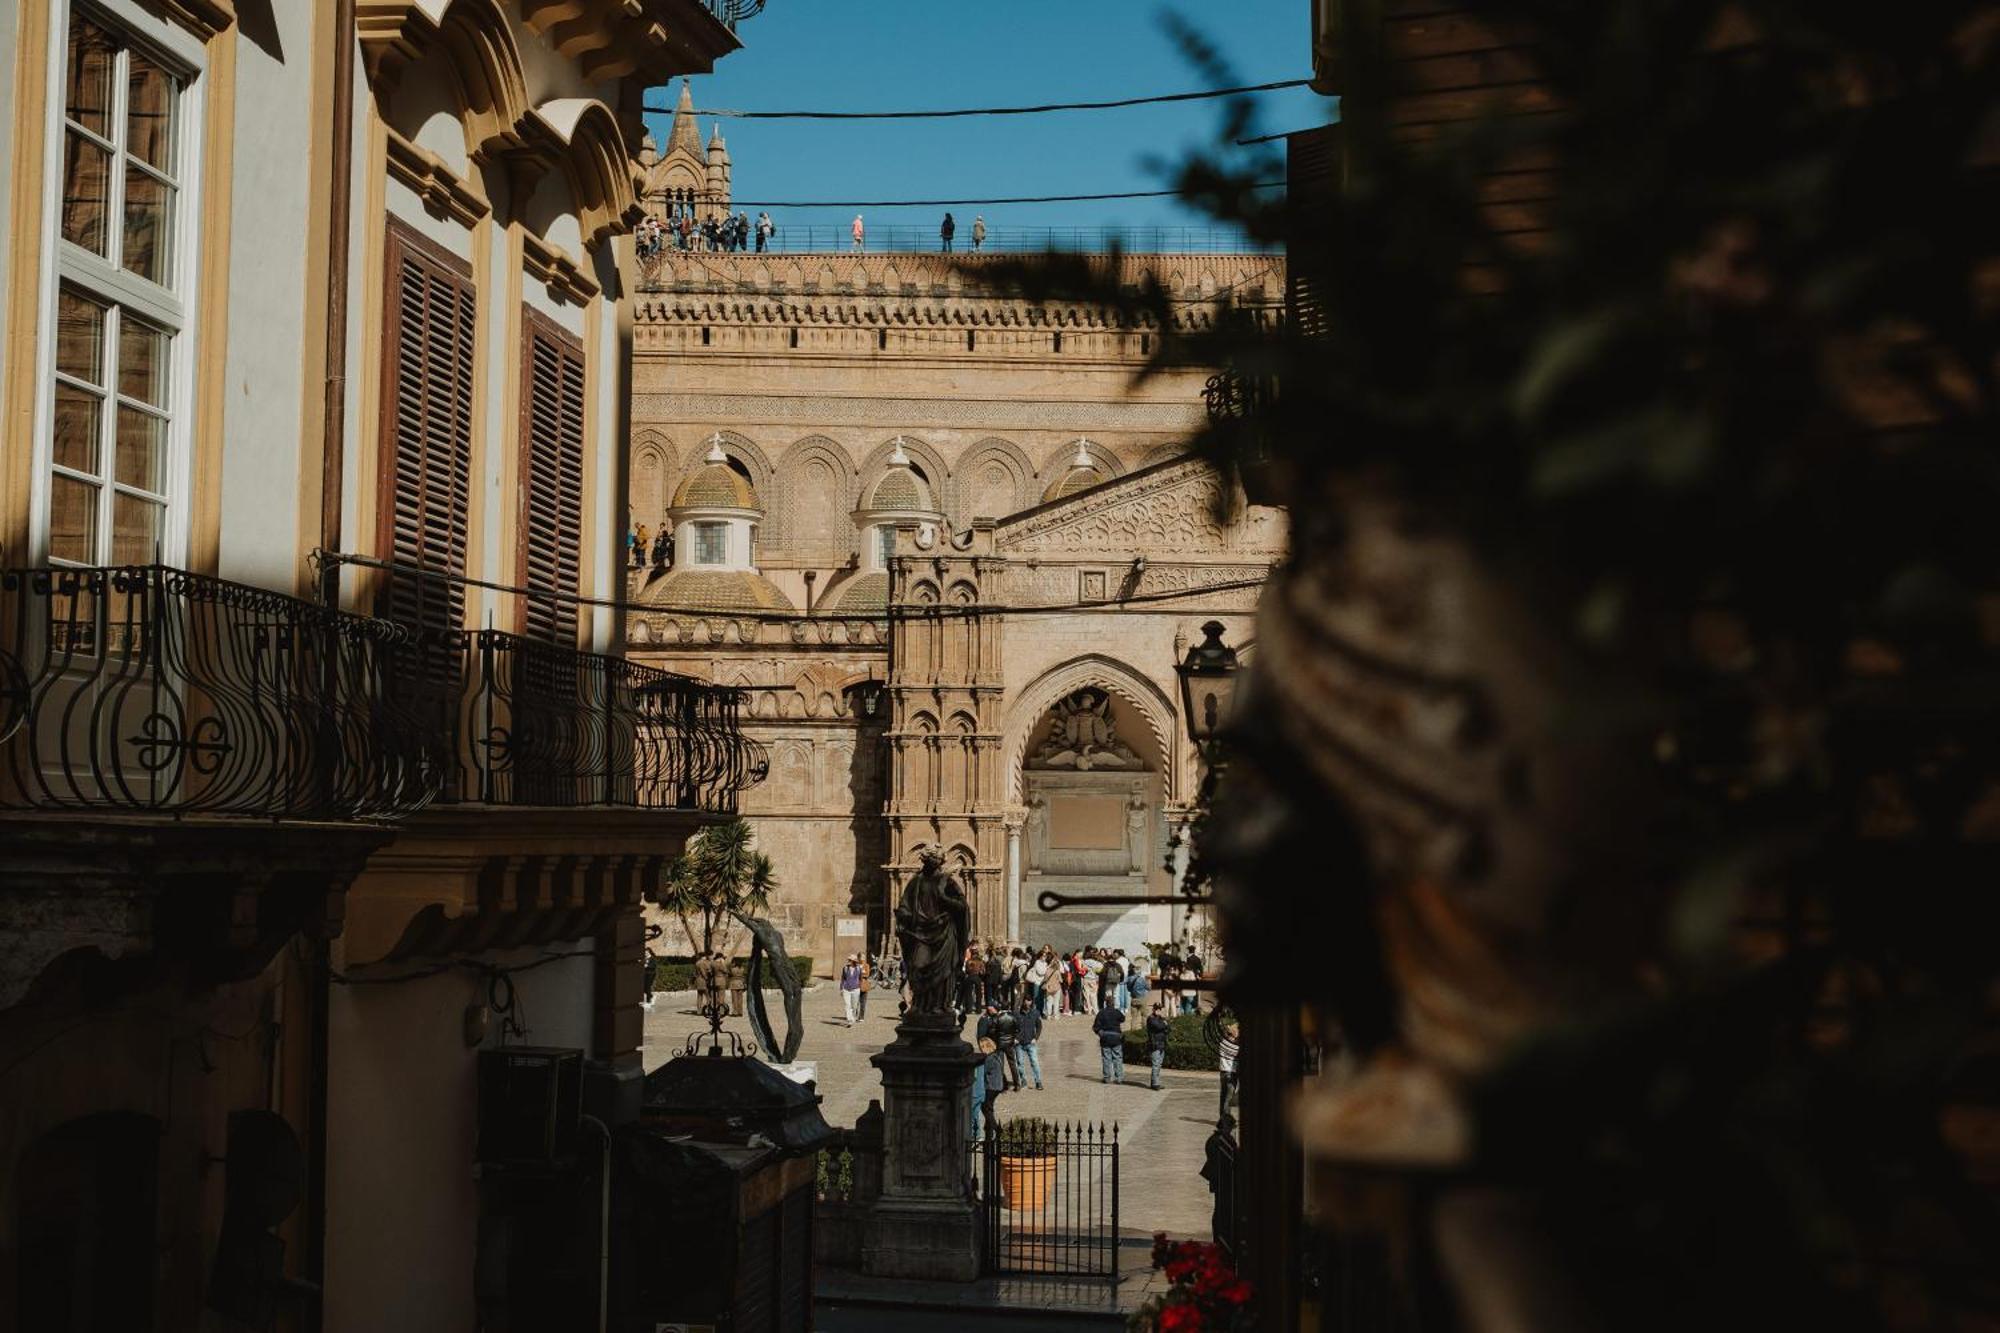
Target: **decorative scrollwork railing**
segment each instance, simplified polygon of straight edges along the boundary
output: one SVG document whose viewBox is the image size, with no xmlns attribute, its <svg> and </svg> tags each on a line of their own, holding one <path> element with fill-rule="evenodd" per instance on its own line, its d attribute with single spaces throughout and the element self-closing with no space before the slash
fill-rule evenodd
<svg viewBox="0 0 2000 1333">
<path fill-rule="evenodd" d="M 709 12 L 733 32 L 740 21 L 754 16 L 764 8 L 766 0 L 701 0 Z"/>
<path fill-rule="evenodd" d="M 742 693 L 632 663 L 494 631 L 427 631 L 161 565 L 0 570 L 0 808 L 341 820 L 392 820 L 434 803 L 527 806 L 614 806 L 733 813 L 739 791 L 762 780 L 769 766 L 762 746 L 741 733 Z"/>
<path fill-rule="evenodd" d="M 398 658 L 412 643 L 411 631 L 386 621 L 344 613 L 289 596 L 158 565 L 99 567 L 0 570 L 0 806 L 28 809 L 375 820 L 410 814 L 439 796 L 446 746 L 394 684 Z"/>
<path fill-rule="evenodd" d="M 760 781 L 769 767 L 760 744 L 743 736 L 739 725 L 742 693 L 611 657 L 561 648 L 503 632 L 488 630 L 449 636 L 460 655 L 451 728 L 458 761 L 444 799 L 525 806 L 614 806 L 733 813 L 739 791 Z M 418 671 L 412 677 L 436 679 L 440 673 Z"/>
</svg>

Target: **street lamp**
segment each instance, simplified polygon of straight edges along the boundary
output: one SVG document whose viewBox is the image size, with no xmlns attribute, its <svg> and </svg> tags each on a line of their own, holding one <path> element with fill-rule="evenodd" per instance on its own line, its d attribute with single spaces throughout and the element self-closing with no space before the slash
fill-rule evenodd
<svg viewBox="0 0 2000 1333">
<path fill-rule="evenodd" d="M 1205 761 L 1214 768 L 1216 738 L 1227 719 L 1239 669 L 1237 651 L 1222 642 L 1223 624 L 1215 619 L 1201 625 L 1204 641 L 1190 648 L 1176 669 L 1180 679 L 1183 705 L 1191 738 L 1201 748 Z"/>
</svg>

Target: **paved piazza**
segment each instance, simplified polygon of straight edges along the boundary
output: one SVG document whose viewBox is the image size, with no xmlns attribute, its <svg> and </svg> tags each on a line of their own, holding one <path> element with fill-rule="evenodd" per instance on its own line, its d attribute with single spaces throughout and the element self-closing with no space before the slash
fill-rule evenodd
<svg viewBox="0 0 2000 1333">
<path fill-rule="evenodd" d="M 1147 1069 L 1128 1064 L 1126 1086 L 1105 1086 L 1100 1080 L 1098 1047 L 1086 1017 L 1061 1017 L 1047 1022 L 1040 1048 L 1046 1089 L 1006 1093 L 999 1107 L 1001 1119 L 1034 1114 L 1053 1120 L 1116 1123 L 1120 1130 L 1121 1223 L 1126 1234 L 1168 1233 L 1207 1237 L 1212 1199 L 1199 1171 L 1216 1112 L 1217 1075 L 1206 1072 L 1164 1071 L 1162 1093 L 1146 1088 Z M 798 1059 L 817 1063 L 823 1114 L 830 1125 L 851 1126 L 881 1092 L 880 1075 L 868 1060 L 894 1037 L 895 1003 L 871 1003 L 867 1016 L 851 1030 L 843 1022 L 837 988 L 822 981 L 804 996 L 805 1034 Z M 690 1033 L 706 1024 L 692 1010 L 692 995 L 681 992 L 660 994 L 645 1023 L 644 1064 L 650 1070 L 678 1053 Z M 748 1018 L 731 1019 L 727 1025 L 748 1037 Z M 781 1012 L 779 997 L 771 992 L 772 1008 Z"/>
</svg>

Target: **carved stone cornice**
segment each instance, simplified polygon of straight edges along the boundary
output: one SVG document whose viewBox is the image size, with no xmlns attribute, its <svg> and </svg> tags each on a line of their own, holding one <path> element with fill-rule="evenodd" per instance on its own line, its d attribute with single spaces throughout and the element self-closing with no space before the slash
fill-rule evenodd
<svg viewBox="0 0 2000 1333">
<path fill-rule="evenodd" d="M 441 158 L 390 129 L 387 136 L 387 164 L 390 177 L 408 186 L 418 195 L 427 210 L 437 217 L 451 219 L 469 227 L 487 215 L 491 207 L 447 166 Z"/>
<path fill-rule="evenodd" d="M 524 269 L 528 275 L 544 283 L 552 300 L 583 306 L 601 290 L 594 279 L 575 264 L 564 252 L 528 232 L 524 237 Z"/>
<path fill-rule="evenodd" d="M 1284 551 L 1282 518 L 1277 510 L 1244 506 L 1240 496 L 1225 497 L 1222 478 L 1206 463 L 1193 458 L 1164 463 L 1070 497 L 1046 503 L 1011 517 L 995 528 L 995 548 L 1004 554 L 1089 555 L 1108 565 L 1136 553 L 1221 553 L 1268 552 L 1274 559 Z M 1227 521 L 1217 517 L 1219 510 L 1231 514 Z"/>
<path fill-rule="evenodd" d="M 234 0 L 143 0 L 146 6 L 205 42 L 232 26 L 236 20 Z"/>
</svg>

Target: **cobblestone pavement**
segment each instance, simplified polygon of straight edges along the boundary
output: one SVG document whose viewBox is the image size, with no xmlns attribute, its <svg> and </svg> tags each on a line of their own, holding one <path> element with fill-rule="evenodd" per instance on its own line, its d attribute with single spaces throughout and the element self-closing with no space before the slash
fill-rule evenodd
<svg viewBox="0 0 2000 1333">
<path fill-rule="evenodd" d="M 1120 1130 L 1121 1225 L 1128 1237 L 1163 1231 L 1179 1236 L 1208 1237 L 1212 1199 L 1200 1174 L 1205 1140 L 1215 1124 L 1218 1085 L 1215 1073 L 1164 1071 L 1164 1092 L 1149 1091 L 1146 1067 L 1128 1065 L 1125 1086 L 1102 1084 L 1097 1042 L 1086 1017 L 1061 1017 L 1047 1021 L 1040 1046 L 1045 1088 L 1006 1093 L 998 1107 L 1001 1119 L 1033 1114 L 1052 1120 L 1116 1123 Z M 894 1000 L 872 1004 L 865 1018 L 851 1030 L 844 1024 L 837 988 L 823 981 L 805 995 L 805 1035 L 798 1059 L 817 1063 L 823 1115 L 831 1125 L 851 1126 L 881 1092 L 879 1072 L 867 1061 L 894 1037 Z M 689 993 L 660 994 L 645 1024 L 644 1062 L 648 1070 L 678 1054 L 689 1033 L 706 1025 L 693 1011 Z M 749 1039 L 748 1018 L 736 1018 L 726 1024 Z M 781 1012 L 776 994 L 770 994 L 772 1009 Z"/>
</svg>

